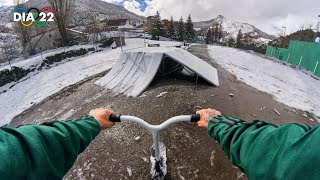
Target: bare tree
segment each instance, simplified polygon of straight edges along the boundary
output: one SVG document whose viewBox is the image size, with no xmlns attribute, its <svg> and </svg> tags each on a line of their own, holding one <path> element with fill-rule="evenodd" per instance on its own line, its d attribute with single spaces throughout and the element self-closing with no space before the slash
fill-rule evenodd
<svg viewBox="0 0 320 180">
<path fill-rule="evenodd" d="M 19 41 L 20 39 L 21 44 L 24 49 L 26 48 L 28 42 L 29 44 L 30 40 L 31 32 L 31 27 L 27 27 L 23 25 L 20 23 L 15 23 L 14 28 L 13 28 L 15 32 L 18 36 Z M 16 2 L 16 7 L 22 7 L 27 8 L 26 5 L 27 4 L 21 4 L 21 2 L 19 1 Z"/>
<path fill-rule="evenodd" d="M 101 30 L 98 25 L 98 19 L 97 21 L 96 15 L 92 15 L 87 19 L 90 19 L 90 25 L 89 22 L 86 26 L 85 31 L 89 34 L 88 37 L 88 41 L 93 41 L 91 42 L 96 43 L 98 40 L 98 38 L 100 34 Z"/>
<path fill-rule="evenodd" d="M 12 69 L 11 65 L 11 61 L 16 55 L 17 57 L 18 51 L 18 44 L 16 42 L 12 41 L 4 43 L 1 47 L 2 53 L 5 57 L 5 61 L 6 60 L 8 61 L 11 68 Z"/>
<path fill-rule="evenodd" d="M 67 30 L 67 26 L 71 16 L 72 16 L 73 8 L 74 8 L 75 0 L 47 0 L 54 12 L 55 22 L 59 30 L 60 34 L 62 38 L 63 43 L 66 43 L 66 45 L 69 41 Z"/>
<path fill-rule="evenodd" d="M 18 36 L 19 41 L 20 39 L 21 45 L 24 47 L 22 48 L 26 48 L 27 45 L 30 41 L 30 36 L 31 30 L 30 32 L 30 27 L 26 27 L 22 25 L 20 24 L 22 23 L 16 23 L 14 26 L 14 30 Z"/>
</svg>

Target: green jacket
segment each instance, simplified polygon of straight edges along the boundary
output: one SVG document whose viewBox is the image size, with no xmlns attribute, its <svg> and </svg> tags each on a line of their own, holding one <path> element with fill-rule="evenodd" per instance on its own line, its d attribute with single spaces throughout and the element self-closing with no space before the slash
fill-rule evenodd
<svg viewBox="0 0 320 180">
<path fill-rule="evenodd" d="M 231 162 L 242 170 L 247 175 L 249 179 L 255 179 L 259 180 L 266 179 L 320 179 L 320 131 L 319 126 L 313 128 L 307 125 L 301 124 L 289 124 L 281 126 L 272 124 L 264 121 L 251 121 L 247 122 L 234 118 L 222 116 L 219 116 L 209 121 L 208 132 L 213 139 L 217 140 Z"/>
<path fill-rule="evenodd" d="M 63 177 L 73 165 L 76 160 L 78 155 L 85 150 L 85 149 L 90 143 L 100 132 L 100 127 L 97 121 L 91 117 L 84 117 L 83 119 L 66 122 L 62 122 L 48 123 L 41 126 L 37 125 L 27 125 L 16 128 L 2 127 L 0 131 L 0 180 L 30 179 L 62 179 Z"/>
<path fill-rule="evenodd" d="M 301 124 L 290 124 L 282 126 L 275 125 L 262 121 L 253 121 L 247 122 L 230 117 L 218 116 L 210 121 L 208 131 L 211 136 L 218 141 L 230 160 L 237 166 L 245 172 L 250 179 L 319 179 L 320 175 L 320 156 L 318 151 L 320 150 L 320 132 L 319 127 L 312 128 L 309 126 Z M 93 117 L 87 117 L 79 120 L 75 120 L 67 122 L 62 122 L 48 123 L 41 126 L 37 125 L 30 125 L 14 128 L 2 127 L 0 131 L 0 179 L 62 179 L 72 166 L 78 156 L 100 132 L 100 128 L 98 123 Z"/>
</svg>

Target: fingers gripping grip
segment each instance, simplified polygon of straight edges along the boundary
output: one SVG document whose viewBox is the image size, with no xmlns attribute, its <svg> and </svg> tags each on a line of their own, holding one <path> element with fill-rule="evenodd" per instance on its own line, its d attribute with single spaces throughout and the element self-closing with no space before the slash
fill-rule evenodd
<svg viewBox="0 0 320 180">
<path fill-rule="evenodd" d="M 109 116 L 109 120 L 112 122 L 121 122 L 121 115 L 119 114 L 112 114 Z"/>
<path fill-rule="evenodd" d="M 194 114 L 192 115 L 191 116 L 191 122 L 196 122 L 200 121 L 201 118 L 199 114 Z"/>
</svg>

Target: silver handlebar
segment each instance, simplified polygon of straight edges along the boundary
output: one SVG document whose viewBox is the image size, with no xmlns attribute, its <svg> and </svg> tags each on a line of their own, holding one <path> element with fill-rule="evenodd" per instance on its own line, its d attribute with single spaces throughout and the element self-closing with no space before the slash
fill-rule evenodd
<svg viewBox="0 0 320 180">
<path fill-rule="evenodd" d="M 191 122 L 192 116 L 188 115 L 181 115 L 183 116 L 178 116 L 171 118 L 159 125 L 152 125 L 141 119 L 133 116 L 120 116 L 120 120 L 122 121 L 133 122 L 139 124 L 147 129 L 152 133 L 157 132 L 155 131 L 160 131 L 175 123 L 180 122 Z"/>
</svg>

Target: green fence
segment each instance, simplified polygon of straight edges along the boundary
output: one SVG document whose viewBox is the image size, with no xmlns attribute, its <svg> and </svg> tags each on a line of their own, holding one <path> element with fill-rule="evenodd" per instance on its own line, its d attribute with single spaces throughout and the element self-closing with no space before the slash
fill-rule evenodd
<svg viewBox="0 0 320 180">
<path fill-rule="evenodd" d="M 273 57 L 275 57 L 279 59 L 306 69 L 312 72 L 318 76 L 320 77 L 320 44 L 308 42 L 295 41 L 291 41 L 289 44 L 289 48 L 288 49 L 269 46 L 267 48 L 266 55 Z"/>
</svg>

